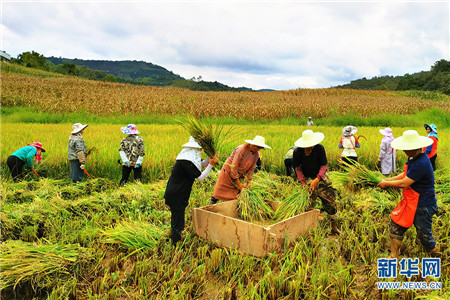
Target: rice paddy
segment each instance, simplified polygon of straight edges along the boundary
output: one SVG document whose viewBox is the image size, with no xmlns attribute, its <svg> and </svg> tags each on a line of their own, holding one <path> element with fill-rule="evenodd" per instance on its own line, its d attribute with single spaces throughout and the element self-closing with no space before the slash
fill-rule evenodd
<svg viewBox="0 0 450 300">
<path fill-rule="evenodd" d="M 262 170 L 254 174 L 251 189 L 244 189 L 240 198 L 254 207 L 241 208 L 241 218 L 254 222 L 267 218 L 274 222 L 288 218 L 307 209 L 308 194 L 293 178 L 285 176 L 283 159 L 286 152 L 300 136 L 306 126 L 251 123 L 222 127 L 222 134 L 232 127 L 234 134 L 223 143 L 213 145 L 220 162 L 203 182 L 195 181 L 186 214 L 186 225 L 182 240 L 174 247 L 170 241 L 170 211 L 165 204 L 163 195 L 173 163 L 183 144 L 188 141 L 190 133 L 178 124 L 137 124 L 146 148 L 143 166 L 143 180 L 120 187 L 121 166 L 117 163 L 119 144 L 123 137 L 119 125 L 92 123 L 85 131 L 84 138 L 91 152 L 87 159 L 86 168 L 91 176 L 75 185 L 69 179 L 69 164 L 67 158 L 67 143 L 71 128 L 71 123 L 52 124 L 3 122 L 1 126 L 1 280 L 1 299 L 448 299 L 450 295 L 450 251 L 448 247 L 450 234 L 449 145 L 449 130 L 440 125 L 436 180 L 436 193 L 439 209 L 433 220 L 433 234 L 440 248 L 441 278 L 399 275 L 392 280 L 378 279 L 377 259 L 389 257 L 389 214 L 401 198 L 401 193 L 385 191 L 372 185 L 382 177 L 376 166 L 381 138 L 377 127 L 358 127 L 358 132 L 366 137 L 357 151 L 361 168 L 355 170 L 342 168 L 338 144 L 342 127 L 317 126 L 312 129 L 325 133 L 324 145 L 328 160 L 328 173 L 338 194 L 337 201 L 340 235 L 330 235 L 331 227 L 326 212 L 316 228 L 297 238 L 293 244 L 262 258 L 242 254 L 236 249 L 222 248 L 195 235 L 190 210 L 207 205 L 217 180 L 217 172 L 234 148 L 257 135 L 262 135 L 273 149 L 263 151 Z M 169 119 L 180 112 L 200 116 L 195 107 L 202 107 L 204 116 L 224 117 L 240 113 L 245 117 L 256 121 L 262 118 L 275 119 L 290 117 L 294 110 L 298 119 L 315 111 L 317 117 L 329 114 L 334 99 L 340 100 L 337 112 L 360 109 L 363 116 L 372 115 L 380 106 L 402 114 L 410 98 L 387 92 L 335 90 L 300 90 L 262 94 L 250 93 L 202 93 L 160 88 L 126 86 L 67 78 L 31 77 L 25 74 L 5 73 L 2 77 L 2 106 L 41 106 L 47 112 L 69 112 L 75 107 L 89 112 L 114 113 L 119 112 L 137 114 L 153 111 Z M 46 150 L 41 163 L 35 167 L 39 176 L 29 171 L 22 182 L 13 183 L 6 165 L 6 158 L 16 150 L 35 141 L 40 141 Z M 438 282 L 443 285 L 437 290 L 382 290 L 377 288 L 377 281 L 420 282 Z M 423 258 L 430 257 L 418 241 L 415 229 L 411 228 L 405 235 L 401 249 L 401 258 Z M 414 129 L 425 136 L 423 127 L 392 127 L 395 138 L 407 129 Z M 281 202 L 278 209 L 264 212 L 261 208 L 267 200 Z M 425 109 L 431 102 L 414 99 L 415 109 Z M 401 167 L 406 158 L 402 151 L 397 151 L 397 166 Z M 448 102 L 435 102 L 436 106 L 448 112 Z M 127 107 L 128 99 L 143 99 L 135 105 Z M 315 208 L 323 210 L 322 204 L 316 200 Z M 253 114 L 258 103 L 258 115 Z"/>
</svg>

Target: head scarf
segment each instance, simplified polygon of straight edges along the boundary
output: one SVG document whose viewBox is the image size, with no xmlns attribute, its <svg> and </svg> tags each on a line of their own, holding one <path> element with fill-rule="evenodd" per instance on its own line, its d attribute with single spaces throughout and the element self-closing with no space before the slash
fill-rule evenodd
<svg viewBox="0 0 450 300">
<path fill-rule="evenodd" d="M 391 142 L 396 138 L 393 137 L 392 130 L 389 128 L 387 126 L 384 130 L 384 132 L 389 131 L 391 131 L 386 133 L 388 134 L 383 134 L 383 138 L 382 140 L 383 142 L 386 141 L 390 143 Z M 380 131 L 381 133 L 381 130 Z"/>
<path fill-rule="evenodd" d="M 183 148 L 176 158 L 176 160 L 186 160 L 191 161 L 201 172 L 201 149 L 191 148 L 185 147 L 187 148 Z"/>
<path fill-rule="evenodd" d="M 36 155 L 36 160 L 38 164 L 42 159 L 42 152 L 40 148 L 34 146 L 32 147 L 36 148 L 37 151 L 35 157 Z"/>
<path fill-rule="evenodd" d="M 430 127 L 431 131 L 432 132 L 428 133 L 427 137 L 436 137 L 434 138 L 438 139 L 437 128 L 434 124 L 431 124 L 426 127 Z"/>
<path fill-rule="evenodd" d="M 344 137 L 349 137 L 353 135 L 357 132 L 357 128 L 354 126 L 348 125 L 350 126 L 347 126 L 342 129 L 342 133 Z"/>
</svg>

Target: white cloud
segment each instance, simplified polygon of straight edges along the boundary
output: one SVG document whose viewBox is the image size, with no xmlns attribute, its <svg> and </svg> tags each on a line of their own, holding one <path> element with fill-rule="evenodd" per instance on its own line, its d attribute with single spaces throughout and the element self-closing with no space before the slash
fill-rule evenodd
<svg viewBox="0 0 450 300">
<path fill-rule="evenodd" d="M 204 80 L 217 81 L 233 86 L 247 86 L 255 89 L 264 88 L 286 89 L 302 87 L 324 87 L 345 83 L 358 78 L 385 75 L 400 75 L 429 69 L 436 60 L 449 58 L 449 2 L 443 2 L 343 2 L 261 2 L 257 1 L 237 2 L 189 2 L 56 2 L 2 2 L 2 49 L 14 56 L 26 51 L 34 50 L 47 56 L 58 56 L 72 58 L 122 60 L 142 60 L 160 65 L 187 78 L 201 75 Z"/>
</svg>

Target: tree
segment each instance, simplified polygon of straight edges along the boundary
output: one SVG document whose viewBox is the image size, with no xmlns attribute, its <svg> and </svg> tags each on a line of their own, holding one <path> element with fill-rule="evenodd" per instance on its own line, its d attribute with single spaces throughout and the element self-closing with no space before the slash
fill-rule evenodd
<svg viewBox="0 0 450 300">
<path fill-rule="evenodd" d="M 27 67 L 36 68 L 46 70 L 48 70 L 48 65 L 46 59 L 44 55 L 37 53 L 39 52 L 32 51 L 31 53 L 29 52 L 25 52 L 21 54 L 19 54 L 16 61 L 20 64 Z"/>
</svg>

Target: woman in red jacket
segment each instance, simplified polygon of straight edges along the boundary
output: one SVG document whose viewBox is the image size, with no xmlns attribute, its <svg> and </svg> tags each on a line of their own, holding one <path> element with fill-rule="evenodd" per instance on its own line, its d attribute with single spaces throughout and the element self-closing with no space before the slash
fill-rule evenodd
<svg viewBox="0 0 450 300">
<path fill-rule="evenodd" d="M 437 150 L 438 140 L 437 127 L 433 124 L 427 125 L 429 124 L 424 124 L 424 126 L 428 134 L 427 137 L 432 139 L 433 140 L 433 144 L 425 148 L 422 150 L 426 153 L 430 160 L 434 171 L 436 170 L 436 166 L 435 163 L 437 156 Z"/>
</svg>

